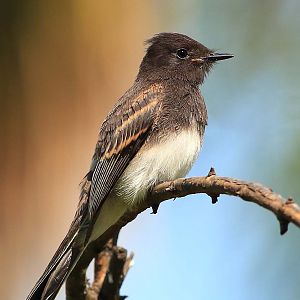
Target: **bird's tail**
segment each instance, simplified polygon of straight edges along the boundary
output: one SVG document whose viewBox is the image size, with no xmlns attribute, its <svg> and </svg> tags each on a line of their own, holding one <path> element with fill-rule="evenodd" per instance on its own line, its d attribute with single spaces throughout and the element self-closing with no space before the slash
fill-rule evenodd
<svg viewBox="0 0 300 300">
<path fill-rule="evenodd" d="M 47 267 L 45 271 L 32 290 L 26 299 L 27 300 L 50 300 L 54 299 L 65 280 L 71 272 L 78 261 L 80 257 L 84 250 L 83 244 L 82 240 L 85 233 L 83 229 L 79 229 L 79 220 L 75 218 L 66 237 L 64 239 Z"/>
<path fill-rule="evenodd" d="M 44 300 L 51 300 L 55 298 L 65 280 L 71 272 L 78 261 L 83 251 L 83 249 L 80 250 L 75 248 L 70 248 L 64 255 L 63 257 L 55 269 L 51 274 L 48 279 L 42 294 L 41 299 Z"/>
<path fill-rule="evenodd" d="M 80 258 L 86 246 L 86 236 L 88 231 L 88 227 L 86 223 L 87 201 L 89 197 L 90 183 L 86 176 L 83 181 L 81 187 L 80 201 L 74 218 L 69 230 L 47 267 L 43 274 L 37 282 L 28 296 L 25 300 L 50 300 L 54 299 L 65 280 L 71 272 Z"/>
</svg>

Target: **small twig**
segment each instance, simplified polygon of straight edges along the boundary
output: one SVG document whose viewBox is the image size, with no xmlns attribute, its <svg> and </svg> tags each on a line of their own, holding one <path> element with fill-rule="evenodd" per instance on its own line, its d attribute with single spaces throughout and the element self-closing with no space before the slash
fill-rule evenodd
<svg viewBox="0 0 300 300">
<path fill-rule="evenodd" d="M 97 300 L 101 290 L 106 277 L 109 271 L 111 259 L 113 255 L 113 241 L 111 238 L 107 243 L 103 251 L 96 255 L 95 260 L 94 282 L 92 284 L 87 290 L 86 300 Z"/>
<path fill-rule="evenodd" d="M 113 250 L 113 255 L 111 259 L 109 270 L 105 279 L 105 281 L 101 290 L 99 299 L 104 300 L 119 300 L 125 296 L 120 296 L 120 289 L 124 279 L 123 269 L 127 258 L 127 250 L 123 248 L 115 246 Z"/>
<path fill-rule="evenodd" d="M 120 289 L 123 282 L 127 274 L 133 259 L 133 253 L 127 258 L 127 250 L 121 247 L 116 246 L 117 238 L 109 240 L 106 244 L 103 250 L 95 256 L 95 262 L 94 281 L 91 286 L 86 289 L 86 293 L 85 300 L 118 300 L 125 299 L 127 296 L 120 296 Z"/>
<path fill-rule="evenodd" d="M 122 280 L 123 282 L 129 270 L 133 265 L 134 261 L 133 262 L 134 256 L 134 252 L 131 252 L 129 256 L 128 256 L 124 265 L 123 272 L 123 278 Z"/>
</svg>

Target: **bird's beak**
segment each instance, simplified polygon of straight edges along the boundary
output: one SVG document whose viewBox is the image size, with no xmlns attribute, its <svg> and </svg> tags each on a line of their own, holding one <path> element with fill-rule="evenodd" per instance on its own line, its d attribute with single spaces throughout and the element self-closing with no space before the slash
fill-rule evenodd
<svg viewBox="0 0 300 300">
<path fill-rule="evenodd" d="M 205 61 L 214 62 L 216 61 L 228 59 L 234 57 L 234 55 L 225 53 L 211 53 L 207 56 L 201 58 Z"/>
</svg>

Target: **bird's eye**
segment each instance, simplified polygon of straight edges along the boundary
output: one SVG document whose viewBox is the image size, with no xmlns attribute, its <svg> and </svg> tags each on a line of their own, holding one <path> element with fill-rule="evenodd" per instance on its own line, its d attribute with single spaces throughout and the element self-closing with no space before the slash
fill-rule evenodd
<svg viewBox="0 0 300 300">
<path fill-rule="evenodd" d="M 180 49 L 178 49 L 176 53 L 177 57 L 181 59 L 185 59 L 188 55 L 188 51 L 186 49 L 182 48 Z"/>
</svg>

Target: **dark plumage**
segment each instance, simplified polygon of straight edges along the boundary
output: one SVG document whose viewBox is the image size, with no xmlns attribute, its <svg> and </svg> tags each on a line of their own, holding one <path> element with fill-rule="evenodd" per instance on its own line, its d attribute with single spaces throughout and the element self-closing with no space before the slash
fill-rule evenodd
<svg viewBox="0 0 300 300">
<path fill-rule="evenodd" d="M 207 114 L 205 104 L 198 88 L 211 68 L 215 61 L 232 57 L 227 54 L 217 54 L 196 41 L 184 35 L 176 33 L 160 33 L 147 41 L 148 48 L 133 86 L 120 98 L 101 126 L 97 143 L 90 170 L 83 182 L 79 205 L 73 222 L 68 233 L 43 274 L 31 292 L 27 299 L 54 299 L 65 279 L 70 273 L 83 252 L 89 243 L 100 236 L 121 217 L 128 207 L 140 203 L 150 188 L 159 181 L 175 179 L 186 174 L 196 158 L 201 146 L 204 130 L 207 123 Z"/>
<path fill-rule="evenodd" d="M 214 51 L 209 49 L 200 43 L 184 35 L 177 33 L 161 33 L 146 41 L 148 47 L 147 52 L 141 63 L 140 70 L 138 76 L 143 78 L 147 77 L 148 80 L 167 79 L 174 78 L 186 81 L 194 85 L 202 84 L 212 65 L 210 61 L 193 61 L 193 59 L 197 59 L 202 57 L 206 57 L 214 53 Z M 177 52 L 180 49 L 185 49 L 188 53 L 188 57 L 182 59 L 178 59 Z"/>
</svg>

